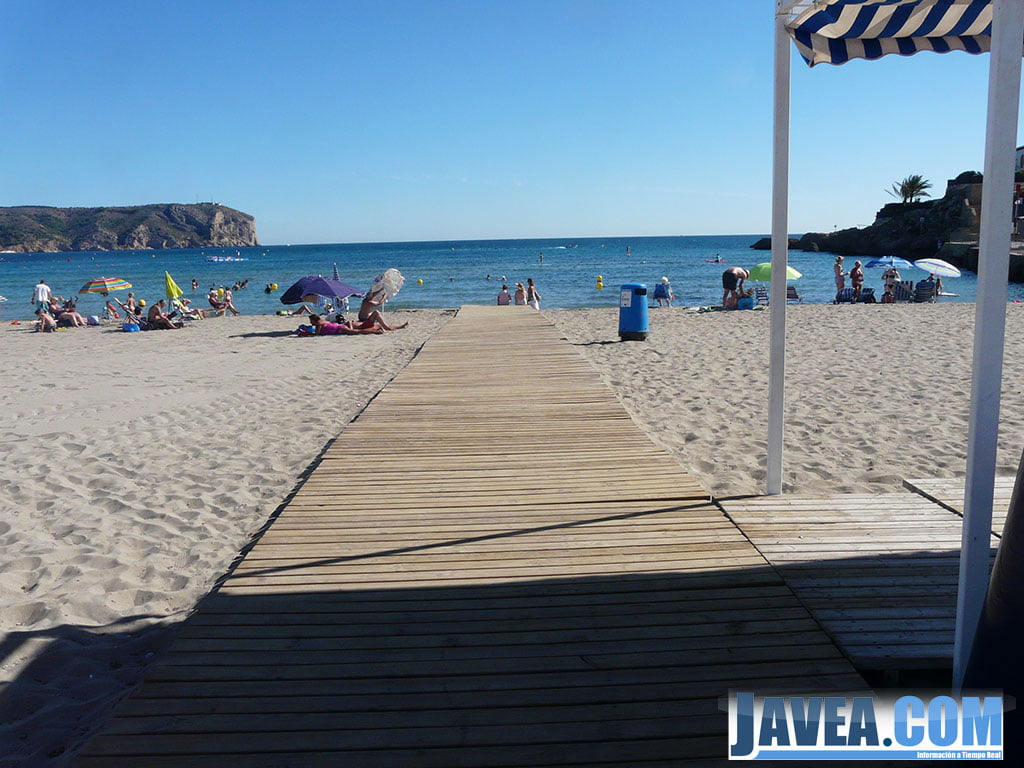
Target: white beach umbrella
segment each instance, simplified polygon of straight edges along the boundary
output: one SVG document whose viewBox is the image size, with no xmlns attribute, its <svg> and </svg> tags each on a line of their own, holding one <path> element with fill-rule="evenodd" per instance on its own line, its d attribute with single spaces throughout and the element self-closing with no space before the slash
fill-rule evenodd
<svg viewBox="0 0 1024 768">
<path fill-rule="evenodd" d="M 941 277 L 957 278 L 961 276 L 961 271 L 953 265 L 941 259 L 933 258 L 926 258 L 917 260 L 913 262 L 914 266 L 932 274 Z"/>
<path fill-rule="evenodd" d="M 1024 2 L 1014 0 L 777 0 L 775 45 L 772 239 L 773 291 L 783 291 L 788 239 L 789 109 L 790 91 L 790 37 L 809 66 L 822 63 L 841 64 L 854 58 L 875 59 L 890 53 L 909 55 L 922 51 L 979 53 L 990 51 L 988 108 L 979 253 L 979 268 L 963 529 L 954 657 L 954 681 L 960 687 L 974 640 L 988 581 L 989 548 L 1004 341 L 1012 193 L 1024 28 Z M 772 305 L 767 478 L 768 493 L 781 492 L 785 346 L 785 304 Z"/>
</svg>

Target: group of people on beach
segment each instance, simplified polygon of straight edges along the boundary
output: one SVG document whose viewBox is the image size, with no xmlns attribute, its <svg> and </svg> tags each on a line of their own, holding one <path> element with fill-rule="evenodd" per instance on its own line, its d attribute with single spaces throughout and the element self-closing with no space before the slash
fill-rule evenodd
<svg viewBox="0 0 1024 768">
<path fill-rule="evenodd" d="M 521 282 L 515 282 L 516 289 L 514 293 L 509 293 L 509 288 L 507 284 L 503 284 L 501 290 L 498 294 L 496 303 L 500 306 L 516 305 L 519 306 L 528 306 L 536 310 L 540 310 L 540 304 L 541 296 L 535 286 L 533 278 L 528 278 L 526 286 Z"/>
<path fill-rule="evenodd" d="M 191 300 L 183 296 L 174 300 L 174 305 L 169 313 L 167 299 L 161 299 L 151 304 L 147 311 L 145 300 L 137 299 L 131 291 L 123 303 L 112 297 L 106 300 L 103 315 L 105 319 L 120 319 L 135 320 L 148 329 L 175 329 L 183 327 L 183 320 L 204 318 L 210 315 L 223 316 L 228 312 L 240 316 L 240 311 L 234 306 L 231 288 L 212 286 L 207 297 L 211 309 L 202 309 L 191 307 Z M 77 311 L 77 302 L 75 298 L 65 299 L 55 294 L 43 278 L 33 288 L 31 303 L 35 306 L 36 330 L 50 332 L 59 328 L 82 327 L 99 324 L 99 317 L 87 318 Z M 198 282 L 192 279 L 193 290 L 198 288 Z"/>
<path fill-rule="evenodd" d="M 375 334 L 404 329 L 409 323 L 391 325 L 386 322 L 380 309 L 387 300 L 387 295 L 384 288 L 380 288 L 367 294 L 362 300 L 356 321 L 346 320 L 341 314 L 337 315 L 334 321 L 328 320 L 318 314 L 313 313 L 303 306 L 309 314 L 309 319 L 315 335 L 344 335 Z"/>
</svg>

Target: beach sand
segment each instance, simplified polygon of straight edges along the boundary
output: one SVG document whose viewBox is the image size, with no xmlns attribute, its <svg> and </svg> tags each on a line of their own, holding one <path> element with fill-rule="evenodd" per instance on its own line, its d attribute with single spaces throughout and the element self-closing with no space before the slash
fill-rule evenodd
<svg viewBox="0 0 1024 768">
<path fill-rule="evenodd" d="M 0 465 L 0 628 L 5 651 L 0 662 L 0 765 L 60 765 L 102 721 L 168 643 L 174 625 L 184 619 L 289 494 L 325 446 L 409 360 L 450 314 L 439 309 L 389 313 L 389 319 L 412 322 L 407 330 L 381 336 L 298 339 L 289 335 L 300 319 L 261 316 L 203 320 L 183 330 L 126 335 L 109 327 L 34 334 L 21 327 L 1 327 L 0 436 L 5 458 Z M 895 491 L 903 477 L 954 477 L 964 475 L 974 305 L 794 306 L 789 310 L 785 472 L 786 491 L 817 494 Z M 717 497 L 763 492 L 769 312 L 697 312 L 674 308 L 651 310 L 649 341 L 619 343 L 617 309 L 551 311 L 544 313 L 595 368 L 640 425 Z M 1024 441 L 1024 305 L 1008 306 L 999 473 L 1014 474 Z"/>
<path fill-rule="evenodd" d="M 390 322 L 410 321 L 410 328 L 382 335 L 299 338 L 289 335 L 305 318 L 246 316 L 195 321 L 182 330 L 127 334 L 113 326 L 32 334 L 24 325 L 0 327 L 3 366 L 0 375 L 0 437 L 4 458 L 0 468 L 0 682 L 0 765 L 58 765 L 95 728 L 167 643 L 172 625 L 181 621 L 226 571 L 235 557 L 294 489 L 300 477 L 330 441 L 414 355 L 425 340 L 452 315 L 437 309 L 387 313 Z"/>
<path fill-rule="evenodd" d="M 975 304 L 871 305 L 795 305 L 788 307 L 783 492 L 826 494 L 896 491 L 905 477 L 962 477 L 965 472 Z M 590 361 L 644 431 L 673 454 L 716 497 L 763 493 L 767 426 L 769 311 L 698 312 L 676 307 L 650 310 L 650 332 L 647 342 L 618 342 L 618 309 L 547 313 L 565 336 Z M 1014 475 L 1024 444 L 1024 304 L 1008 304 L 997 473 Z"/>
</svg>

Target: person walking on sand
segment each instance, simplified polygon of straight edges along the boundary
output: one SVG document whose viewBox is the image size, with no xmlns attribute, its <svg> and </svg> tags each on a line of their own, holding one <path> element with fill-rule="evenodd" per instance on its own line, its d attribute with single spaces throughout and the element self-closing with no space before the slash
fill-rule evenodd
<svg viewBox="0 0 1024 768">
<path fill-rule="evenodd" d="M 654 297 L 657 302 L 659 307 L 665 306 L 672 307 L 672 301 L 674 297 L 671 284 L 667 276 L 663 276 L 660 283 L 655 286 Z"/>
<path fill-rule="evenodd" d="M 722 304 L 723 308 L 735 308 L 737 300 L 743 295 L 744 287 L 744 281 L 749 277 L 749 273 L 746 269 L 739 267 L 731 267 L 723 272 L 722 280 L 724 289 Z"/>
<path fill-rule="evenodd" d="M 534 309 L 540 311 L 539 303 L 541 296 L 536 289 L 532 278 L 528 278 L 527 283 L 527 305 Z"/>
<path fill-rule="evenodd" d="M 845 287 L 845 277 L 846 273 L 843 268 L 843 256 L 837 254 L 833 267 L 837 298 Z"/>
<path fill-rule="evenodd" d="M 859 301 L 864 279 L 864 272 L 861 265 L 861 261 L 857 260 L 849 273 L 853 290 L 853 302 L 855 303 Z"/>
<path fill-rule="evenodd" d="M 50 300 L 53 296 L 50 288 L 42 278 L 39 283 L 34 287 L 31 302 L 36 305 L 36 309 L 41 309 L 45 311 L 48 309 Z"/>
</svg>

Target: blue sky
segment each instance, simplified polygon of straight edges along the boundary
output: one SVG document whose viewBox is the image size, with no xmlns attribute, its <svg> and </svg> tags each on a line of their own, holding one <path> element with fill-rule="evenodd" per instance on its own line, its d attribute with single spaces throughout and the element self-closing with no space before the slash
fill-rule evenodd
<svg viewBox="0 0 1024 768">
<path fill-rule="evenodd" d="M 335 0 L 331 2 L 71 2 L 2 0 L 4 24 L 0 28 L 0 205 L 84 206 L 216 200 L 254 215 L 264 244 L 527 237 L 760 233 L 771 228 L 772 0 L 516 0 Z M 988 56 L 926 54 L 808 69 L 793 51 L 790 230 L 796 232 L 866 225 L 889 198 L 883 190 L 910 173 L 921 173 L 941 192 L 948 177 L 983 166 Z"/>
</svg>

